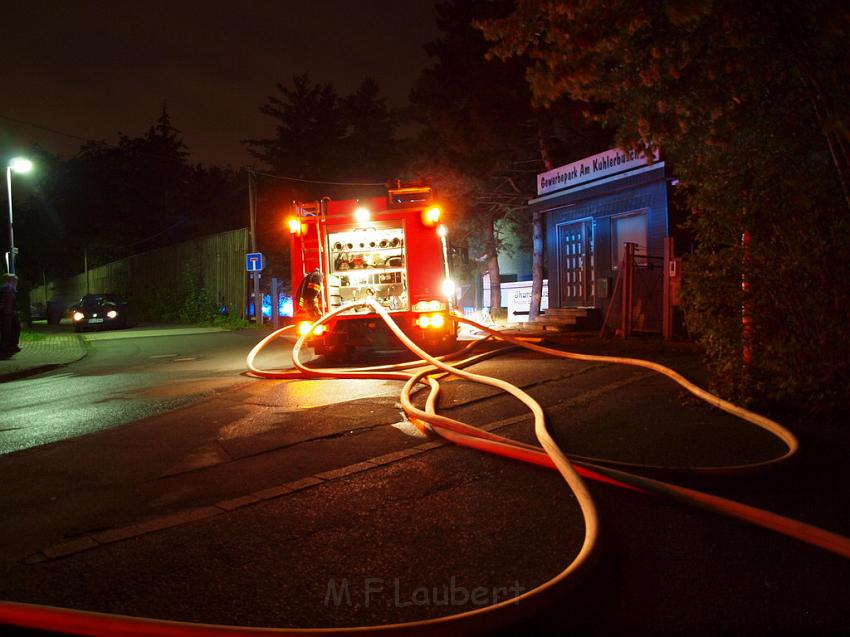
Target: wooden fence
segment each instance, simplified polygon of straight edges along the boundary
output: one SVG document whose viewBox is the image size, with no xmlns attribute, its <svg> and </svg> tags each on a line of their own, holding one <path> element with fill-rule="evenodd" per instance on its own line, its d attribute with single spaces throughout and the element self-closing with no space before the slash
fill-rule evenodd
<svg viewBox="0 0 850 637">
<path fill-rule="evenodd" d="M 245 257 L 249 243 L 248 228 L 207 236 L 136 255 L 100 266 L 74 276 L 48 282 L 31 290 L 29 302 L 69 306 L 88 293 L 114 292 L 127 299 L 136 318 L 143 320 L 170 320 L 169 312 L 179 309 L 171 306 L 181 302 L 189 288 L 203 288 L 208 296 L 217 306 L 226 305 L 231 314 L 243 315 L 247 298 L 247 279 L 245 269 Z"/>
</svg>

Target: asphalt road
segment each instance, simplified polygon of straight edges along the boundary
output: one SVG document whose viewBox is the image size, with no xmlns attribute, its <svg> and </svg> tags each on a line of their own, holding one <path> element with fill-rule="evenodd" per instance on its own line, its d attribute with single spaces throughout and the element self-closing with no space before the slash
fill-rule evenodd
<svg viewBox="0 0 850 637">
<path fill-rule="evenodd" d="M 80 436 L 168 412 L 246 381 L 240 374 L 245 371 L 245 355 L 267 331 L 252 330 L 198 334 L 184 334 L 178 329 L 149 330 L 131 329 L 84 333 L 88 355 L 79 362 L 39 376 L 0 384 L 0 404 L 4 405 L 0 431 L 0 454 Z M 291 366 L 290 345 L 285 341 L 277 341 L 257 362 L 274 368 Z M 293 389 L 293 401 L 300 406 L 322 403 L 310 382 Z M 343 387 L 335 391 L 335 399 L 348 399 L 380 391 L 380 383 L 367 384 L 348 390 Z"/>
<path fill-rule="evenodd" d="M 403 419 L 396 403 L 399 382 L 353 387 L 360 381 L 247 381 L 173 410 L 116 428 L 0 456 L 0 548 L 0 597 L 170 619 L 262 626 L 334 626 L 407 621 L 469 608 L 422 598 L 451 585 L 488 591 L 489 599 L 513 585 L 526 591 L 554 575 L 570 561 L 581 543 L 583 525 L 570 492 L 553 472 L 447 445 L 426 448 Z M 590 486 L 602 514 L 603 541 L 595 564 L 573 589 L 565 590 L 514 628 L 524 634 L 841 634 L 850 628 L 850 563 L 825 552 L 738 522 L 595 484 Z M 678 466 L 748 462 L 769 458 L 782 450 L 771 437 L 688 398 L 671 383 L 642 370 L 598 364 L 551 360 L 520 352 L 476 365 L 475 371 L 495 375 L 523 386 L 544 405 L 553 434 L 568 452 L 619 460 Z M 848 433 L 805 422 L 798 427 L 804 449 L 797 462 L 780 471 L 727 480 L 686 480 L 690 485 L 849 534 L 850 503 L 846 497 Z M 498 423 L 500 434 L 531 441 L 530 419 L 517 401 L 462 381 L 448 381 L 441 399 L 441 412 L 474 424 Z M 671 353 L 666 361 L 686 372 L 697 373 L 692 357 Z M 202 518 L 163 526 L 161 521 L 185 511 L 205 513 Z M 119 541 L 103 540 L 146 525 L 149 530 Z M 63 543 L 83 547 L 62 556 L 48 549 Z M 328 596 L 346 581 L 351 599 Z"/>
</svg>

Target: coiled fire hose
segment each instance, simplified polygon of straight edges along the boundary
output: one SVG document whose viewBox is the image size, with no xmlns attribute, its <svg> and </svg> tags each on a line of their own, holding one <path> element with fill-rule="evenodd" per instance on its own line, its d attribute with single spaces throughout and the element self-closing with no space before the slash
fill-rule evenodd
<svg viewBox="0 0 850 637">
<path fill-rule="evenodd" d="M 585 534 L 579 553 L 557 576 L 518 596 L 486 607 L 432 619 L 399 624 L 322 629 L 260 628 L 167 621 L 4 601 L 0 602 L 0 622 L 23 627 L 86 635 L 280 635 L 379 634 L 406 635 L 480 633 L 504 624 L 507 614 L 512 621 L 538 607 L 552 592 L 587 566 L 597 541 L 599 524 L 596 508 L 582 478 L 588 478 L 646 494 L 662 495 L 678 502 L 753 523 L 850 559 L 850 539 L 792 519 L 719 497 L 624 471 L 622 467 L 669 468 L 566 456 L 549 434 L 541 406 L 523 390 L 502 380 L 469 372 L 463 368 L 505 350 L 496 350 L 454 361 L 459 356 L 468 354 L 479 341 L 474 341 L 450 356 L 432 357 L 409 339 L 382 306 L 371 298 L 336 309 L 314 323 L 313 328 L 353 308 L 366 306 L 379 315 L 398 338 L 419 360 L 401 364 L 356 368 L 313 369 L 302 364 L 299 355 L 307 335 L 297 338 L 291 354 L 295 370 L 273 371 L 256 368 L 254 358 L 271 342 L 285 335 L 292 325 L 275 331 L 257 344 L 246 358 L 251 375 L 263 378 L 334 378 L 402 380 L 401 406 L 410 418 L 451 442 L 559 471 L 576 498 L 585 523 Z M 524 403 L 533 414 L 535 434 L 541 447 L 506 438 L 436 413 L 439 384 L 434 376 L 443 373 L 502 389 Z M 714 396 L 665 366 L 640 359 L 572 353 L 538 345 L 479 324 L 459 315 L 452 319 L 470 325 L 505 343 L 560 358 L 636 366 L 663 374 L 704 401 L 776 436 L 788 449 L 783 455 L 763 462 L 732 466 L 671 468 L 698 474 L 735 474 L 751 472 L 786 462 L 798 451 L 798 442 L 792 433 L 774 421 Z M 419 383 L 429 387 L 424 410 L 414 406 L 410 394 Z M 415 374 L 403 371 L 428 364 Z"/>
</svg>

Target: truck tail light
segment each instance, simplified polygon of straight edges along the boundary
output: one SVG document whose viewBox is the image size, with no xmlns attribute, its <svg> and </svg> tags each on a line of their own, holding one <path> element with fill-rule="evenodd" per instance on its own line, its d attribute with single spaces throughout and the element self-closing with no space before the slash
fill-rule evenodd
<svg viewBox="0 0 850 637">
<path fill-rule="evenodd" d="M 416 319 L 416 323 L 420 328 L 425 329 L 431 328 L 436 329 L 442 328 L 445 324 L 446 320 L 444 315 L 439 313 L 435 313 L 433 314 L 422 314 Z"/>
<path fill-rule="evenodd" d="M 303 336 L 311 333 L 311 329 L 313 325 L 313 323 L 309 321 L 300 321 L 297 327 L 297 331 L 300 336 Z M 319 336 L 323 334 L 326 330 L 326 325 L 319 325 L 312 329 L 312 335 Z"/>
</svg>

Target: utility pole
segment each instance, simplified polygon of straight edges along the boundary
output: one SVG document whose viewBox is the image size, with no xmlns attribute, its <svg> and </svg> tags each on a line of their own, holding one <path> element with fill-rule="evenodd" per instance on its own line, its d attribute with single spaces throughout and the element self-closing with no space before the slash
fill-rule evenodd
<svg viewBox="0 0 850 637">
<path fill-rule="evenodd" d="M 8 196 L 8 232 L 10 248 L 8 253 L 7 264 L 8 272 L 12 274 L 16 274 L 15 265 L 15 253 L 13 225 L 13 214 L 12 209 L 13 203 L 11 187 L 11 174 L 12 170 L 11 165 L 6 167 L 6 184 Z"/>
<path fill-rule="evenodd" d="M 250 223 L 250 230 L 251 252 L 257 252 L 256 228 L 256 176 L 252 167 L 248 167 L 248 188 Z M 253 285 L 252 298 L 254 310 L 254 322 L 262 325 L 262 300 L 259 290 L 259 272 L 253 271 L 251 274 L 253 281 Z"/>
</svg>

